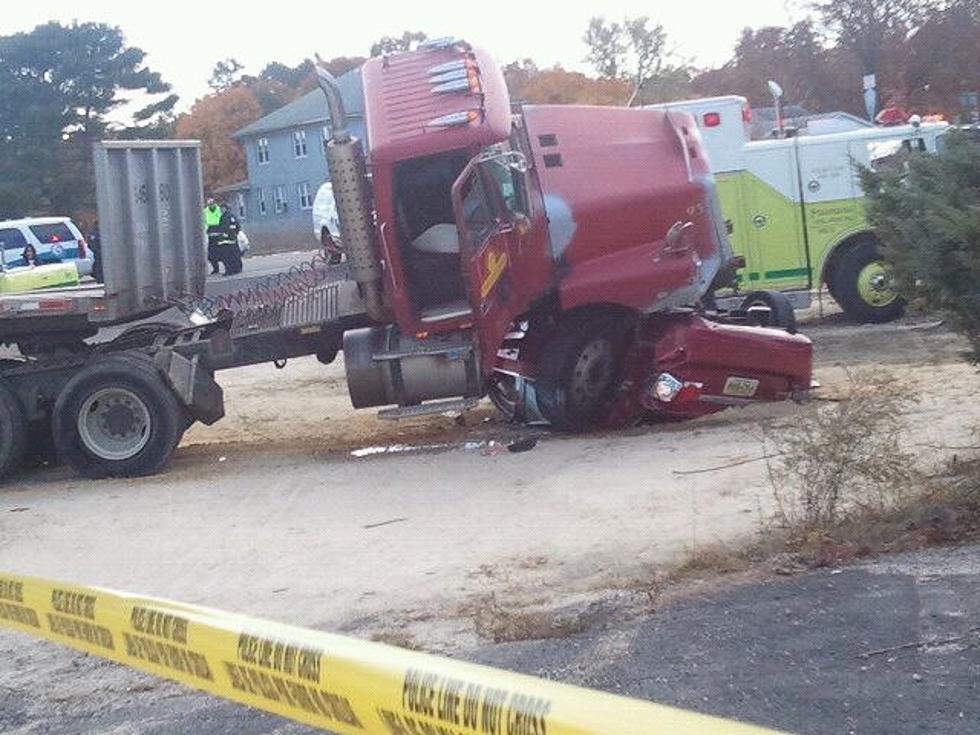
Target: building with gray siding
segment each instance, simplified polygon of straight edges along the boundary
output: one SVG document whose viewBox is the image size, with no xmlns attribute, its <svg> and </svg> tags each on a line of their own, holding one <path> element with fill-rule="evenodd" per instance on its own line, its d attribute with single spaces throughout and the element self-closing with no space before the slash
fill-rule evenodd
<svg viewBox="0 0 980 735">
<path fill-rule="evenodd" d="M 318 88 L 236 132 L 233 136 L 244 146 L 249 180 L 216 192 L 242 219 L 254 252 L 311 248 L 318 244 L 313 232 L 312 207 L 318 189 L 329 177 L 323 144 L 329 136 L 329 120 L 326 98 Z M 349 128 L 360 140 L 365 141 L 364 109 L 360 69 L 343 74 L 339 80 L 347 111 Z"/>
</svg>

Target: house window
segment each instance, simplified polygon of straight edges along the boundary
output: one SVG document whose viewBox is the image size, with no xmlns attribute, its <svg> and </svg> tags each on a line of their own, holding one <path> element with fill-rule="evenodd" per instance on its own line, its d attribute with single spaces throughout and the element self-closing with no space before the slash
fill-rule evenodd
<svg viewBox="0 0 980 735">
<path fill-rule="evenodd" d="M 258 191 L 259 211 L 261 215 L 266 215 L 268 210 L 267 211 L 267 206 L 265 194 L 265 189 L 259 189 Z"/>
<path fill-rule="evenodd" d="M 281 185 L 274 186 L 274 200 L 275 212 L 278 214 L 284 213 L 287 209 L 285 187 Z"/>
<path fill-rule="evenodd" d="M 245 194 L 240 191 L 237 195 L 237 203 L 238 217 L 242 220 L 246 219 L 246 215 L 247 211 Z"/>
<path fill-rule="evenodd" d="M 294 153 L 296 158 L 305 158 L 307 155 L 307 151 L 306 130 L 299 130 L 293 132 L 294 142 Z"/>
<path fill-rule="evenodd" d="M 301 182 L 297 185 L 298 199 L 300 204 L 300 208 L 305 210 L 312 209 L 313 205 L 313 196 L 308 182 Z"/>
<path fill-rule="evenodd" d="M 259 138 L 257 142 L 257 155 L 258 163 L 261 165 L 269 163 L 270 159 L 269 148 L 269 142 L 267 138 Z"/>
</svg>

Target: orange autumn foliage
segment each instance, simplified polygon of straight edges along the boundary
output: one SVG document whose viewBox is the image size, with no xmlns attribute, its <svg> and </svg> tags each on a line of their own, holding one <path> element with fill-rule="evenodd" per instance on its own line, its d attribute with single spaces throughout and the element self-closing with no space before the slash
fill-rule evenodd
<svg viewBox="0 0 980 735">
<path fill-rule="evenodd" d="M 202 158 L 204 187 L 207 192 L 213 192 L 215 188 L 235 183 L 247 177 L 245 154 L 243 147 L 232 136 L 236 131 L 262 117 L 263 113 L 262 107 L 252 92 L 244 86 L 234 86 L 226 90 L 198 99 L 188 112 L 179 117 L 176 124 L 176 138 L 200 139 L 202 146 Z"/>
</svg>

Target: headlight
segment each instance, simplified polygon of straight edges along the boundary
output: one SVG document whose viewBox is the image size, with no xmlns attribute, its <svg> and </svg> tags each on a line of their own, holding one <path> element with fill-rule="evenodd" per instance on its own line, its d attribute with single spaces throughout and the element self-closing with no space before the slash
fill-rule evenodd
<svg viewBox="0 0 980 735">
<path fill-rule="evenodd" d="M 648 390 L 651 396 L 662 403 L 682 403 L 699 399 L 702 394 L 703 384 L 681 380 L 668 373 L 660 373 L 653 381 Z"/>
<path fill-rule="evenodd" d="M 668 373 L 661 373 L 655 380 L 653 387 L 653 393 L 655 398 L 660 401 L 666 403 L 673 401 L 683 388 L 684 383 Z"/>
</svg>

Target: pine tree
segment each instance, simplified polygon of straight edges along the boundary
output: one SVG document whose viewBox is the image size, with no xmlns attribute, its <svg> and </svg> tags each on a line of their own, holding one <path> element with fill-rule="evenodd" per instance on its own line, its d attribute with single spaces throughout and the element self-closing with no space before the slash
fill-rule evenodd
<svg viewBox="0 0 980 735">
<path fill-rule="evenodd" d="M 910 154 L 898 170 L 882 172 L 863 171 L 862 176 L 867 198 L 869 218 L 879 234 L 885 256 L 893 268 L 897 286 L 910 299 L 919 299 L 928 307 L 947 316 L 955 328 L 966 336 L 972 344 L 974 361 L 980 362 L 980 143 L 960 131 L 954 130 L 947 134 L 944 149 L 939 155 Z"/>
</svg>

